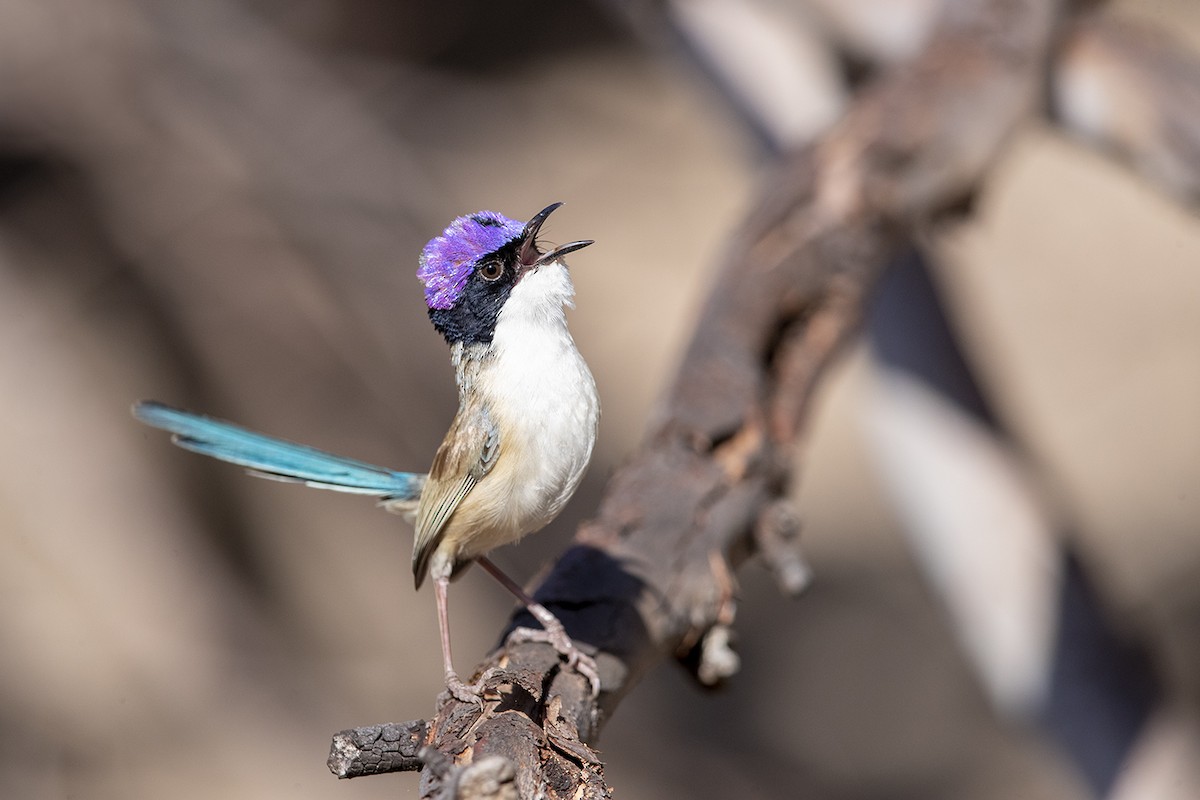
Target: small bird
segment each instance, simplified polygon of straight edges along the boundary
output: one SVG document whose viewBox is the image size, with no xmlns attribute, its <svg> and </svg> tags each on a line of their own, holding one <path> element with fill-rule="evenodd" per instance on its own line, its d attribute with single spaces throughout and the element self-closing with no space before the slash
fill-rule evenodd
<svg viewBox="0 0 1200 800">
<path fill-rule="evenodd" d="M 457 218 L 421 250 L 417 275 L 422 282 L 430 319 L 449 344 L 459 395 L 459 408 L 427 474 L 398 472 L 247 430 L 235 425 L 149 401 L 137 402 L 132 412 L 139 421 L 171 432 L 175 445 L 248 468 L 251 475 L 378 497 L 382 506 L 416 523 L 412 565 L 417 589 L 428 574 L 434 585 L 447 689 L 460 700 L 479 702 L 480 687 L 463 682 L 453 669 L 448 624 L 447 590 L 450 580 L 475 561 L 527 606 L 543 630 L 518 629 L 512 636 L 551 643 L 599 691 L 595 662 L 575 646 L 556 617 L 495 566 L 485 554 L 540 529 L 556 517 L 576 489 L 590 459 L 597 433 L 599 403 L 595 383 L 567 328 L 565 308 L 573 305 L 574 289 L 563 256 L 594 243 L 590 240 L 570 242 L 543 252 L 536 239 L 543 223 L 561 203 L 554 203 L 523 223 L 487 210 Z"/>
</svg>

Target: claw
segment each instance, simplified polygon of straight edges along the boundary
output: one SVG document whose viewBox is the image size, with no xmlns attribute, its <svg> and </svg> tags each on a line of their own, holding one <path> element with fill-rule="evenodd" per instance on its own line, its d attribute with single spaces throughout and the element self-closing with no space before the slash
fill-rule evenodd
<svg viewBox="0 0 1200 800">
<path fill-rule="evenodd" d="M 593 697 L 598 696 L 601 686 L 596 660 L 578 648 L 567 634 L 561 621 L 543 605 L 527 594 L 523 588 L 505 574 L 486 557 L 479 557 L 477 563 L 490 574 L 520 601 L 541 625 L 544 629 L 515 628 L 506 640 L 511 643 L 530 642 L 539 642 L 551 644 L 567 661 L 567 666 L 587 678 L 591 687 Z M 444 645 L 448 666 L 448 645 Z M 547 215 L 555 206 L 545 210 Z"/>
<path fill-rule="evenodd" d="M 588 680 L 593 698 L 599 695 L 601 686 L 597 663 L 594 658 L 580 649 L 559 625 L 544 629 L 536 629 L 521 627 L 514 629 L 507 638 L 508 644 L 518 644 L 528 642 L 537 642 L 550 644 L 561 655 L 565 658 L 567 667 L 574 670 Z"/>
<path fill-rule="evenodd" d="M 460 702 L 477 705 L 482 712 L 484 707 L 483 688 L 484 677 L 474 684 L 468 684 L 461 680 L 455 672 L 448 671 L 445 678 L 446 688 L 452 697 Z"/>
</svg>

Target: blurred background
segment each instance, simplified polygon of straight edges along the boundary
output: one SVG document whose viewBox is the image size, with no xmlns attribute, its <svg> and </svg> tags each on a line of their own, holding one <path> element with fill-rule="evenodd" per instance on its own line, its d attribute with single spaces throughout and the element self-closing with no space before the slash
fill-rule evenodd
<svg viewBox="0 0 1200 800">
<path fill-rule="evenodd" d="M 457 404 L 445 345 L 427 321 L 415 271 L 417 251 L 455 215 L 488 208 L 522 220 L 554 200 L 567 202 L 546 227 L 547 241 L 597 240 L 571 260 L 579 297 L 571 326 L 600 386 L 604 412 L 598 449 L 583 489 L 551 529 L 495 556 L 518 580 L 533 578 L 595 506 L 606 478 L 635 445 L 678 358 L 727 235 L 748 207 L 769 162 L 758 131 L 682 52 L 630 31 L 630 15 L 604 3 L 342 0 L 6 0 L 0 8 L 0 798 L 416 797 L 415 774 L 337 783 L 324 767 L 330 734 L 345 727 L 428 716 L 442 684 L 432 592 L 411 590 L 409 527 L 362 499 L 244 478 L 238 469 L 182 452 L 128 416 L 131 402 L 150 397 L 378 464 L 423 471 Z M 1150 653 L 1162 694 L 1131 763 L 1144 776 L 1127 797 L 1200 797 L 1200 489 L 1200 224 L 1115 164 L 1034 123 L 1010 147 L 970 220 L 938 236 L 934 274 L 969 362 L 1082 555 L 1109 618 Z M 879 377 L 865 348 L 855 349 L 825 383 L 799 495 L 814 583 L 797 601 L 783 600 L 755 564 L 742 571 L 738 630 L 743 669 L 720 693 L 702 693 L 673 667 L 656 670 L 621 706 L 599 741 L 610 781 L 624 797 L 1087 798 L 1086 782 L 1040 726 L 996 701 L 917 561 L 874 457 Z M 491 648 L 511 609 L 503 589 L 471 571 L 451 591 L 457 662 L 464 669 Z M 803 103 L 773 124 L 799 141 L 835 118 L 845 99 L 844 63 L 801 46 Z M 896 45 L 863 46 L 862 60 L 900 58 L 919 40 L 934 1 L 844 3 L 899 34 Z M 1200 7 L 1188 0 L 1130 0 L 1116 11 L 1155 22 L 1200 51 Z M 854 29 L 816 1 L 767 4 L 799 43 Z M 715 2 L 678 3 L 683 28 L 702 32 Z"/>
</svg>

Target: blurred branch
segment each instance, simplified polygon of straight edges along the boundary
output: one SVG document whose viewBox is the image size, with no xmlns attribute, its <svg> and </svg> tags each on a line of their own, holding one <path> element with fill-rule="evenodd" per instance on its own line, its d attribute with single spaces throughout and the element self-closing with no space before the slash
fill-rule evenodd
<svg viewBox="0 0 1200 800">
<path fill-rule="evenodd" d="M 607 797 L 601 762 L 591 746 L 603 722 L 644 672 L 668 655 L 678 657 L 701 682 L 711 684 L 737 671 L 737 659 L 726 644 L 734 617 L 734 570 L 754 553 L 768 561 L 785 591 L 799 590 L 805 573 L 795 546 L 796 520 L 787 503 L 794 449 L 801 442 L 816 382 L 860 325 L 864 303 L 882 270 L 921 226 L 951 211 L 970 195 L 1015 128 L 1038 109 L 1060 4 L 1035 0 L 972 0 L 952 4 L 921 56 L 888 72 L 859 95 L 844 118 L 822 140 L 786 160 L 731 243 L 665 407 L 639 452 L 611 480 L 595 520 L 585 524 L 537 593 L 579 642 L 595 648 L 604 688 L 599 698 L 591 699 L 584 678 L 566 671 L 546 645 L 503 646 L 478 668 L 487 686 L 483 709 L 442 696 L 428 730 L 421 795 L 428 797 Z"/>
<path fill-rule="evenodd" d="M 1089 16 L 1068 27 L 1053 72 L 1052 115 L 1066 130 L 1128 163 L 1144 178 L 1179 201 L 1195 205 L 1200 199 L 1200 58 L 1162 31 L 1112 16 Z"/>
<path fill-rule="evenodd" d="M 884 69 L 903 58 L 924 35 L 935 3 L 910 5 L 903 25 L 881 23 L 871 4 L 810 0 L 804 6 L 821 20 L 794 19 L 755 41 L 735 41 L 740 18 L 756 11 L 767 17 L 778 8 L 771 4 L 737 3 L 726 0 L 605 0 L 600 4 L 622 20 L 639 39 L 652 47 L 680 52 L 710 84 L 752 135 L 775 153 L 780 145 L 808 140 L 793 126 L 779 123 L 803 112 L 811 117 L 841 104 L 840 89 L 829 80 L 822 66 L 837 53 Z M 1052 48 L 1048 113 L 1052 121 L 1083 141 L 1128 164 L 1155 187 L 1183 203 L 1194 204 L 1200 196 L 1200 56 L 1160 29 L 1099 10 L 1103 2 L 1070 3 L 1071 18 Z M 793 48 L 810 54 L 804 58 L 760 57 L 763 47 L 781 48 L 773 39 L 790 39 Z M 695 10 L 720 17 L 705 28 L 688 23 Z M 812 27 L 822 28 L 823 40 L 812 33 Z"/>
</svg>

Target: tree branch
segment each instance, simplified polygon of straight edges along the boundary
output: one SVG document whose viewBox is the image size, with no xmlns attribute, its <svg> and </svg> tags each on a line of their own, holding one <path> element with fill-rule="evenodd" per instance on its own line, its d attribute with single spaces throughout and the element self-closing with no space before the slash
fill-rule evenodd
<svg viewBox="0 0 1200 800">
<path fill-rule="evenodd" d="M 367 775 L 420 769 L 422 763 L 420 755 L 427 733 L 426 723 L 422 720 L 397 724 L 392 723 L 342 731 L 334 735 L 328 765 L 331 771 L 340 777 L 349 778 Z"/>
<path fill-rule="evenodd" d="M 1200 201 L 1200 57 L 1162 32 L 1118 17 L 1100 15 L 1088 16 L 1067 27 L 1054 70 L 1051 111 L 1055 120 L 1072 134 L 1131 165 L 1145 179 L 1176 199 L 1194 205 Z"/>
<path fill-rule="evenodd" d="M 442 696 L 428 729 L 422 797 L 607 797 L 601 762 L 591 746 L 605 718 L 646 671 L 666 656 L 678 657 L 705 684 L 718 681 L 736 671 L 736 657 L 726 644 L 734 612 L 735 569 L 754 553 L 768 560 L 784 591 L 798 591 L 806 573 L 795 547 L 798 525 L 788 503 L 794 448 L 802 441 L 814 387 L 825 369 L 858 329 L 865 301 L 882 270 L 920 226 L 959 206 L 976 186 L 1012 131 L 1038 107 L 1060 4 L 1035 0 L 975 0 L 953 3 L 925 52 L 909 65 L 890 72 L 860 95 L 845 118 L 821 142 L 787 159 L 732 242 L 666 403 L 666 410 L 636 455 L 612 477 L 595 519 L 586 523 L 536 595 L 561 618 L 573 638 L 596 652 L 604 691 L 593 700 L 584 678 L 565 670 L 547 645 L 503 646 L 478 668 L 487 688 L 483 709 Z"/>
</svg>

